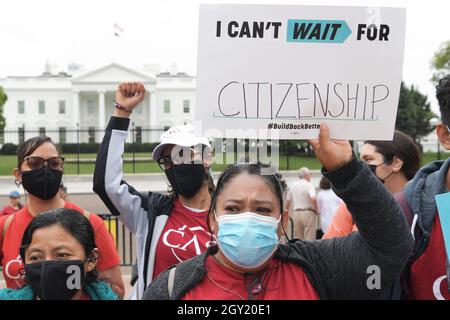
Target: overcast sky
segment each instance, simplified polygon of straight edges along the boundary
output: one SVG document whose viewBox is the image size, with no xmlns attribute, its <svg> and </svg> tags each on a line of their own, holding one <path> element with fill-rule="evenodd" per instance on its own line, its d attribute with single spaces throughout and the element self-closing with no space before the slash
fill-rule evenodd
<svg viewBox="0 0 450 320">
<path fill-rule="evenodd" d="M 125 0 L 10 0 L 1 2 L 0 35 L 0 77 L 15 75 L 37 75 L 42 73 L 47 60 L 64 68 L 71 62 L 82 63 L 87 69 L 96 68 L 115 61 L 131 67 L 140 68 L 146 64 L 161 64 L 161 72 L 169 68 L 171 64 L 176 63 L 179 70 L 192 74 L 196 74 L 198 7 L 200 3 L 245 3 L 274 4 L 376 6 L 406 7 L 407 11 L 406 39 L 403 78 L 407 84 L 416 84 L 423 93 L 429 94 L 429 99 L 435 109 L 434 89 L 431 82 L 430 60 L 441 43 L 450 39 L 450 1 L 444 0 L 358 0 L 285 0 L 277 1 L 219 0 Z M 117 23 L 124 31 L 121 38 L 113 37 L 113 23 Z"/>
</svg>

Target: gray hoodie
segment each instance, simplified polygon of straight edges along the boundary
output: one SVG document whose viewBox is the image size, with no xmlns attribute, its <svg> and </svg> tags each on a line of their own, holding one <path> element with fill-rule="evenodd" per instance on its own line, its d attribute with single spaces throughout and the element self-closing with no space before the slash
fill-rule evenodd
<svg viewBox="0 0 450 320">
<path fill-rule="evenodd" d="M 448 191 L 445 184 L 446 177 L 450 164 L 450 158 L 445 161 L 435 161 L 427 165 L 417 172 L 414 178 L 406 186 L 404 190 L 406 199 L 412 214 L 417 216 L 416 232 L 420 232 L 423 236 L 423 242 L 418 245 L 413 253 L 413 258 L 417 258 L 418 255 L 422 254 L 428 242 L 437 210 L 434 196 Z"/>
</svg>

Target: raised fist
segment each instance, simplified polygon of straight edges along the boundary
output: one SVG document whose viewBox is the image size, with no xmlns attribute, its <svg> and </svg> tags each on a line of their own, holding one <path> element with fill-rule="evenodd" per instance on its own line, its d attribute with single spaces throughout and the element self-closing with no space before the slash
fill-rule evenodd
<svg viewBox="0 0 450 320">
<path fill-rule="evenodd" d="M 145 88 L 142 82 L 124 82 L 119 84 L 118 88 L 116 92 L 116 102 L 125 108 L 130 114 L 136 106 L 141 102 L 142 102 L 145 97 Z"/>
<path fill-rule="evenodd" d="M 320 127 L 319 139 L 309 140 L 308 141 L 312 147 L 315 153 L 316 157 L 327 170 L 328 171 L 333 171 L 339 168 L 352 161 L 353 155 L 352 147 L 348 141 L 340 140 L 331 140 L 329 137 L 329 128 L 326 123 L 322 123 Z"/>
</svg>

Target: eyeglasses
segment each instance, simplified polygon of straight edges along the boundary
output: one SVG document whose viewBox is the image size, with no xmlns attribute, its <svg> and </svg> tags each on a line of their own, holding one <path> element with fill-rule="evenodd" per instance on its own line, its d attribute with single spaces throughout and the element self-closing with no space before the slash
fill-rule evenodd
<svg viewBox="0 0 450 320">
<path fill-rule="evenodd" d="M 47 159 L 44 159 L 40 157 L 34 156 L 30 156 L 23 159 L 28 162 L 27 163 L 31 170 L 37 170 L 41 169 L 44 165 L 46 162 L 48 166 L 48 167 L 53 170 L 62 170 L 63 168 L 64 162 L 64 158 L 62 157 L 51 157 Z"/>
<path fill-rule="evenodd" d="M 175 160 L 178 160 L 173 162 L 172 155 L 165 156 L 161 157 L 157 160 L 157 162 L 162 170 L 167 170 L 173 167 L 174 164 L 177 164 L 186 163 L 184 157 L 184 152 L 185 150 L 189 150 L 191 151 L 191 155 L 188 163 L 192 163 L 197 160 L 201 160 L 200 159 L 196 159 L 196 155 L 200 154 L 201 153 L 195 150 L 194 151 L 194 147 L 191 147 L 187 149 L 186 148 L 182 148 L 178 154 L 179 155 L 175 155 Z"/>
</svg>

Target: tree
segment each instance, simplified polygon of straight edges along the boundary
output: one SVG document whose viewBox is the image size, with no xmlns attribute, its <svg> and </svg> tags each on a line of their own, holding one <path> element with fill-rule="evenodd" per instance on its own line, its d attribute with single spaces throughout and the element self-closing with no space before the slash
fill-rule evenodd
<svg viewBox="0 0 450 320">
<path fill-rule="evenodd" d="M 450 74 L 450 40 L 441 44 L 439 48 L 435 53 L 431 61 L 431 66 L 433 73 L 432 80 L 436 85 L 440 78 L 443 78 L 445 75 Z"/>
<path fill-rule="evenodd" d="M 7 96 L 2 87 L 0 87 L 0 131 L 4 130 L 5 126 L 6 126 L 5 119 L 3 115 L 3 107 L 5 103 L 7 100 Z"/>
<path fill-rule="evenodd" d="M 408 88 L 402 81 L 401 85 L 398 109 L 396 123 L 396 129 L 400 130 L 411 136 L 417 143 L 420 143 L 420 138 L 427 135 L 433 130 L 433 126 L 430 124 L 430 120 L 436 116 L 431 110 L 430 104 L 427 100 L 427 96 L 423 94 L 412 85 Z"/>
</svg>

